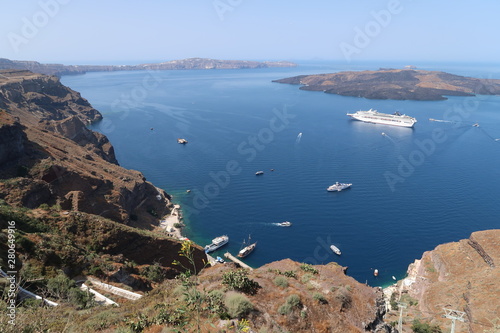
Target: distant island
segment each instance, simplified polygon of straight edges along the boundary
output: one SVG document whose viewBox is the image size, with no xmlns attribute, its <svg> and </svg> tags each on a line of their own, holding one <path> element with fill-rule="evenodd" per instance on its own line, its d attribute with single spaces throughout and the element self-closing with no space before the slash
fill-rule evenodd
<svg viewBox="0 0 500 333">
<path fill-rule="evenodd" d="M 260 62 L 256 61 L 234 60 L 224 60 L 201 58 L 193 58 L 156 63 L 148 63 L 136 65 L 74 65 L 52 64 L 44 64 L 34 61 L 25 61 L 11 60 L 4 58 L 0 58 L 0 69 L 8 69 L 29 70 L 36 73 L 59 76 L 66 75 L 83 74 L 87 72 L 146 70 L 187 70 L 196 69 L 200 70 L 213 69 L 237 69 L 279 67 L 295 67 L 297 64 L 287 61 L 268 61 Z"/>
<path fill-rule="evenodd" d="M 415 100 L 427 101 L 448 99 L 444 96 L 472 96 L 476 94 L 485 95 L 500 95 L 500 80 L 471 78 L 438 71 L 417 70 L 410 68 L 408 69 L 382 69 L 374 71 L 349 71 L 327 74 L 303 75 L 276 80 L 272 82 L 303 85 L 300 89 L 305 90 L 318 91 L 345 96 L 362 97 L 370 99 Z"/>
</svg>

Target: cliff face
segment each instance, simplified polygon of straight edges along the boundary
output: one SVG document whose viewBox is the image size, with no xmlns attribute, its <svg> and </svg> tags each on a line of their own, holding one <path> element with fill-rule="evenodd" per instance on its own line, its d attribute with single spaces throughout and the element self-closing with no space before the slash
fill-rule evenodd
<svg viewBox="0 0 500 333">
<path fill-rule="evenodd" d="M 500 230 L 490 230 L 472 233 L 469 239 L 440 245 L 431 251 L 425 252 L 420 260 L 416 260 L 408 269 L 408 277 L 399 283 L 400 290 L 418 301 L 417 309 L 422 317 L 430 317 L 443 328 L 450 326 L 451 321 L 440 317 L 444 312 L 443 308 L 447 308 L 465 312 L 465 323 L 460 321 L 456 322 L 458 332 L 499 332 L 495 329 L 500 329 L 499 315 L 500 311 L 500 304 L 499 300 L 500 290 Z"/>
<path fill-rule="evenodd" d="M 0 153 L 0 178 L 23 177 L 14 182 L 0 183 L 0 197 L 14 205 L 24 205 L 30 208 L 35 208 L 44 203 L 51 205 L 58 204 L 64 209 L 87 212 L 109 218 L 115 221 L 151 229 L 157 224 L 157 218 L 168 213 L 169 196 L 145 180 L 144 176 L 139 172 L 122 168 L 117 163 L 112 146 L 104 135 L 89 130 L 85 125 L 102 119 L 102 115 L 76 92 L 62 85 L 57 78 L 25 71 L 6 70 L 0 72 L 0 106 L 3 110 L 3 124 L 0 128 L 0 146 L 5 147 Z"/>
</svg>

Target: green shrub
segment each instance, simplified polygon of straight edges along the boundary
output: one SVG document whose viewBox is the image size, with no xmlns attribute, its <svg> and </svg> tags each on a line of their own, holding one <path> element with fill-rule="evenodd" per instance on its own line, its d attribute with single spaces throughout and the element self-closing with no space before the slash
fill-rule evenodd
<svg viewBox="0 0 500 333">
<path fill-rule="evenodd" d="M 323 294 L 319 293 L 314 293 L 313 295 L 313 299 L 317 301 L 322 304 L 327 304 L 328 302 L 324 296 Z"/>
<path fill-rule="evenodd" d="M 153 264 L 155 265 L 150 265 L 145 268 L 141 270 L 141 275 L 152 281 L 157 282 L 162 282 L 166 277 L 166 275 L 164 269 L 157 263 Z"/>
<path fill-rule="evenodd" d="M 291 271 L 286 271 L 282 273 L 284 276 L 289 277 L 296 278 L 297 276 L 295 272 L 290 270 Z"/>
<path fill-rule="evenodd" d="M 261 286 L 256 282 L 248 278 L 248 271 L 244 269 L 239 269 L 235 270 L 229 271 L 223 274 L 223 279 L 222 283 L 228 286 L 233 289 L 252 295 L 256 293 Z"/>
<path fill-rule="evenodd" d="M 282 315 L 286 315 L 292 312 L 293 309 L 292 306 L 286 303 L 282 305 L 278 308 L 278 313 Z"/>
<path fill-rule="evenodd" d="M 46 203 L 41 204 L 38 208 L 44 210 L 49 210 L 50 208 L 50 206 Z"/>
<path fill-rule="evenodd" d="M 230 292 L 225 297 L 224 303 L 227 309 L 227 312 L 231 318 L 241 318 L 250 312 L 254 308 L 252 304 L 247 297 L 243 295 L 238 293 L 234 293 Z"/>
<path fill-rule="evenodd" d="M 291 305 L 293 307 L 299 307 L 301 304 L 300 296 L 296 294 L 292 294 L 287 298 L 286 303 L 287 304 Z"/>
<path fill-rule="evenodd" d="M 288 281 L 285 277 L 281 276 L 277 276 L 273 281 L 275 285 L 283 288 L 287 288 L 288 286 Z"/>
<path fill-rule="evenodd" d="M 302 263 L 300 266 L 300 268 L 306 272 L 308 272 L 314 274 L 318 274 L 319 272 L 318 270 L 311 265 L 310 264 Z"/>
<path fill-rule="evenodd" d="M 416 318 L 413 322 L 412 327 L 411 327 L 414 333 L 442 333 L 442 332 L 441 328 L 437 325 L 431 325 L 428 323 L 422 323 L 417 319 Z"/>
</svg>

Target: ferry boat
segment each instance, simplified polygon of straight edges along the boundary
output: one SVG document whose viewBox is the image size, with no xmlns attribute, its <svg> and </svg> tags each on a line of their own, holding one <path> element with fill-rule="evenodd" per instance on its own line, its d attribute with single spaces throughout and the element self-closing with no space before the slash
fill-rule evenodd
<svg viewBox="0 0 500 333">
<path fill-rule="evenodd" d="M 292 223 L 288 221 L 284 221 L 286 222 L 280 222 L 275 224 L 282 227 L 288 227 L 292 225 Z"/>
<path fill-rule="evenodd" d="M 331 192 L 336 191 L 341 191 L 345 189 L 349 188 L 353 185 L 350 183 L 342 183 L 336 182 L 336 183 L 332 185 L 327 188 L 327 191 Z"/>
<path fill-rule="evenodd" d="M 398 112 L 392 114 L 386 114 L 377 112 L 376 110 L 371 109 L 367 111 L 358 111 L 354 113 L 347 113 L 347 115 L 354 119 L 359 120 L 365 122 L 388 125 L 403 127 L 412 127 L 418 121 L 414 118 L 406 115 L 403 115 Z"/>
<path fill-rule="evenodd" d="M 247 256 L 255 249 L 257 242 L 255 242 L 245 247 L 241 250 L 239 252 L 237 256 L 237 257 L 242 258 L 246 257 Z"/>
<path fill-rule="evenodd" d="M 209 253 L 214 251 L 226 244 L 228 243 L 229 239 L 227 235 L 222 235 L 224 236 L 220 236 L 213 239 L 211 244 L 205 246 L 205 253 Z"/>
<path fill-rule="evenodd" d="M 334 245 L 330 245 L 330 249 L 336 254 L 340 256 L 341 254 L 341 252 L 339 248 Z"/>
</svg>

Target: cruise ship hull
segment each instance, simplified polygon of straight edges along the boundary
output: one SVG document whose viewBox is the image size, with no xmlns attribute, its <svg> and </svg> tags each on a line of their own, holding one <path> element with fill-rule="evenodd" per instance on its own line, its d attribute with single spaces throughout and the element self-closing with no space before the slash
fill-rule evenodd
<svg viewBox="0 0 500 333">
<path fill-rule="evenodd" d="M 373 110 L 367 111 L 359 111 L 355 113 L 348 113 L 347 115 L 353 119 L 365 122 L 379 124 L 394 126 L 403 127 L 413 127 L 417 120 L 414 118 L 404 115 L 394 115 L 379 113 Z"/>
</svg>

